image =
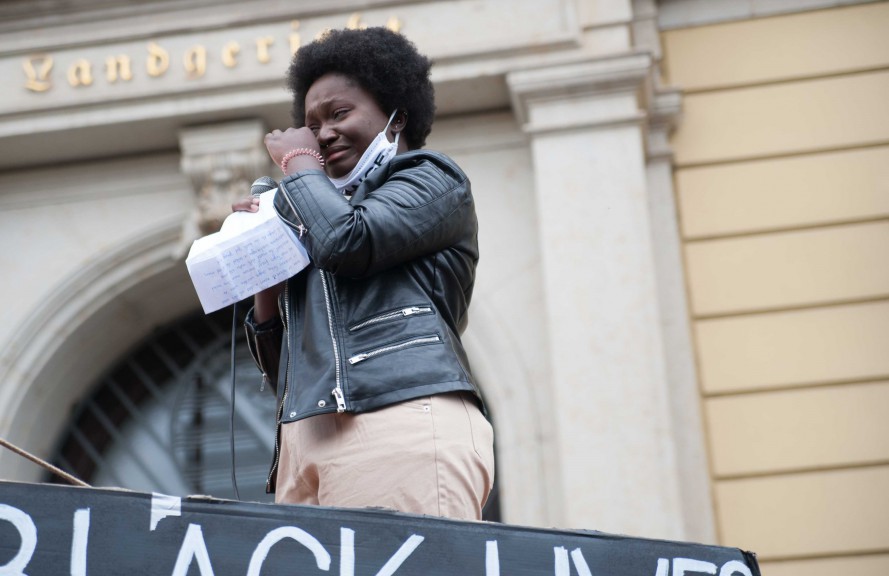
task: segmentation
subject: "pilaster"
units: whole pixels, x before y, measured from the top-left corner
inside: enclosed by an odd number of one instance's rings
[[[579,61],[551,68],[511,72],[507,77],[515,113],[530,139],[534,167],[545,290],[551,372],[549,385],[557,412],[558,462],[562,503],[561,525],[664,538],[683,538],[683,514],[671,415],[652,232],[647,195],[646,152],[647,123],[653,96],[653,60],[649,52],[633,52],[614,57]]]

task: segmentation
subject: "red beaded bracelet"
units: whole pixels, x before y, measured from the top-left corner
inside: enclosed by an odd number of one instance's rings
[[[282,159],[280,165],[282,172],[287,173],[286,169],[288,162],[298,155],[306,155],[314,157],[320,164],[323,167],[325,163],[323,158],[319,152],[310,148],[297,148],[288,152]]]

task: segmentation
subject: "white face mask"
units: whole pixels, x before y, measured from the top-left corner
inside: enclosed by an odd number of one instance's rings
[[[338,178],[329,177],[329,179],[339,191],[346,195],[351,195],[372,171],[386,163],[394,157],[397,151],[400,133],[396,133],[394,142],[389,142],[386,134],[393,119],[397,112],[397,110],[392,113],[384,130],[378,134],[364,152],[354,168],[345,176]]]

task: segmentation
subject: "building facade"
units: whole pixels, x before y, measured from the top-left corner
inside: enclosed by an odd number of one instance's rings
[[[95,484],[125,485],[129,467],[161,482],[173,468],[216,467],[223,440],[208,433],[201,451],[176,448],[224,412],[226,319],[204,319],[183,262],[191,241],[214,228],[257,176],[274,173],[261,146],[265,131],[289,125],[289,102],[282,76],[293,52],[329,27],[386,26],[400,30],[432,58],[439,115],[427,145],[453,156],[472,179],[480,222],[481,263],[465,343],[496,427],[500,515],[505,522],[718,543],[757,551],[767,574],[884,574],[889,566],[889,426],[883,416],[889,408],[889,173],[889,3],[815,0],[380,0],[226,1],[13,0],[0,4],[0,236],[5,242],[0,333],[0,435],[27,450],[88,473]],[[253,443],[272,439],[250,368],[241,371],[237,402],[258,408],[239,413]],[[0,451],[0,478],[39,482],[44,472],[11,453]],[[142,447],[163,437],[177,456],[162,464],[137,462]]]
[[[722,541],[745,542],[760,554],[766,575],[889,573],[889,454],[887,414],[889,407],[889,219],[889,3],[801,2],[714,2],[708,11],[691,2],[662,3],[660,14],[667,78],[683,90],[683,117],[671,141],[680,224],[718,530]]]

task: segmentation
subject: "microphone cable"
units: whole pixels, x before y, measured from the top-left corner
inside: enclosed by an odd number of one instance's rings
[[[237,322],[237,300],[232,306],[231,362],[231,400],[230,433],[231,471],[231,476],[232,484],[236,499],[240,501],[236,475],[235,440],[235,402],[236,380],[236,344]],[[254,198],[258,198],[262,193],[278,188],[278,182],[270,177],[266,176],[262,176],[255,180],[251,187],[250,193]]]
[[[232,484],[236,500],[240,501],[239,491],[237,486],[235,448],[235,415],[236,369],[236,344],[237,322],[237,301],[232,306],[232,322],[231,345],[231,402],[230,427],[231,476]]]

